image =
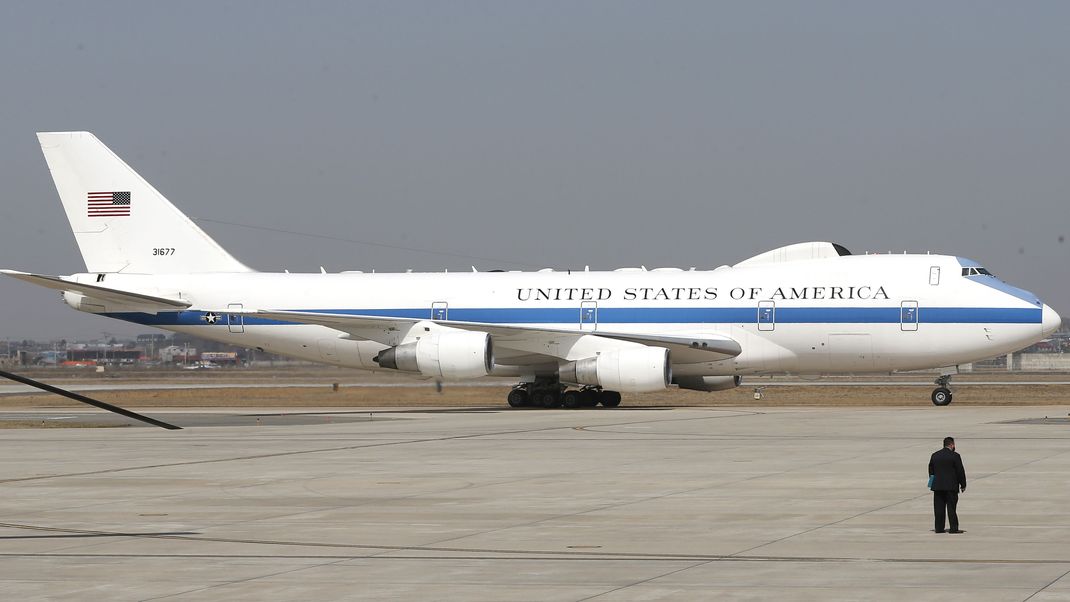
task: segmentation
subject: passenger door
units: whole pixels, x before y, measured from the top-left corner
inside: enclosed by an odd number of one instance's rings
[[[917,331],[919,324],[919,305],[917,301],[903,301],[901,304],[900,319],[901,317],[901,331]]]
[[[770,299],[765,301],[760,301],[758,307],[757,325],[759,331],[771,331],[775,330],[775,302]]]
[[[243,304],[239,303],[232,303],[228,305],[228,311],[227,320],[229,332],[234,333],[244,333],[244,324],[243,315],[240,313],[243,309]],[[238,313],[229,313],[231,312],[240,312]]]
[[[597,301],[583,301],[581,303],[579,320],[580,330],[597,330]]]
[[[431,319],[444,321],[448,319],[448,304],[445,302],[435,302],[432,304],[431,315]]]

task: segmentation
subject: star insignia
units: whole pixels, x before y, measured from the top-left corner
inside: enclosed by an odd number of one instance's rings
[[[216,324],[221,317],[213,312],[207,312],[203,317],[203,318],[207,324]]]

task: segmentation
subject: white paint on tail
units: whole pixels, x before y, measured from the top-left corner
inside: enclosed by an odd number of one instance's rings
[[[88,271],[92,273],[118,272],[136,274],[235,272],[253,271],[234,258],[92,134],[88,132],[48,132],[37,135]],[[114,210],[101,207],[101,198],[109,199],[116,192]],[[91,202],[95,203],[95,211],[90,211]]]

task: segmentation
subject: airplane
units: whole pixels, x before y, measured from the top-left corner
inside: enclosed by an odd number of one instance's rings
[[[64,277],[2,269],[6,275],[61,292],[64,302],[77,310],[305,360],[358,369],[396,371],[445,382],[501,375],[518,379],[506,400],[513,407],[619,406],[622,393],[647,393],[671,388],[716,392],[737,387],[744,376],[788,373],[801,375],[854,374],[941,369],[930,399],[937,407],[951,404],[950,380],[958,365],[1013,352],[1045,338],[1061,325],[1059,314],[1032,293],[1002,282],[976,261],[948,254],[853,254],[839,244],[820,242],[795,243],[713,270],[650,269],[509,271],[442,273],[271,273],[255,271],[233,257],[90,132],[39,132],[38,138],[87,270]]]

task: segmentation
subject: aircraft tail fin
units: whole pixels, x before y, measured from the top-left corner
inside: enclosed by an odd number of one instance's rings
[[[92,134],[88,132],[46,132],[37,135],[88,272],[161,273],[248,272],[252,270],[234,258]]]

